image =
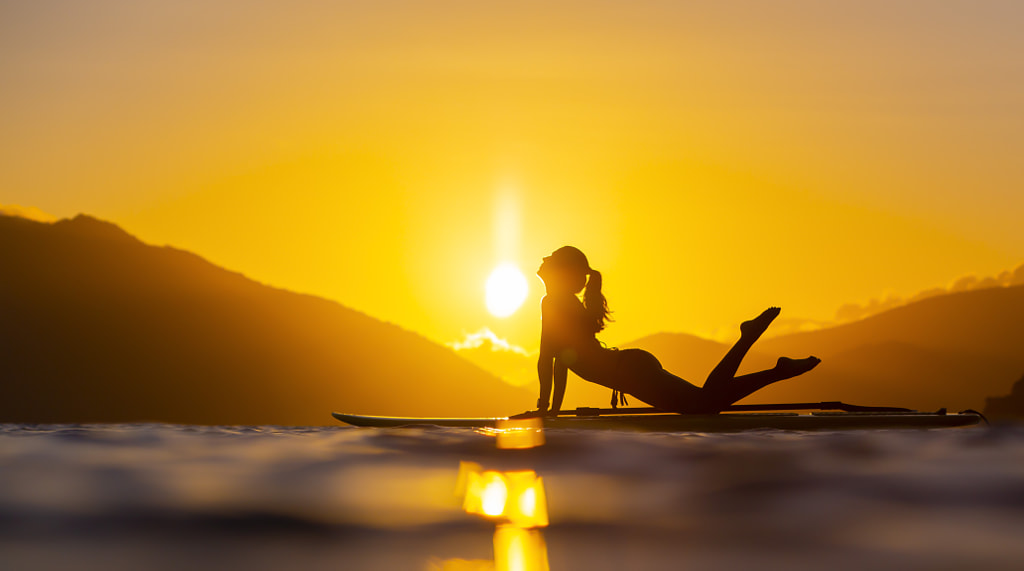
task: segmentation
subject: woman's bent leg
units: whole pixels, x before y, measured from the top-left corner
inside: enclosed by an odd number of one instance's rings
[[[706,392],[702,400],[710,404],[715,413],[723,409],[759,390],[773,383],[795,377],[811,370],[820,363],[820,359],[813,357],[802,359],[792,359],[783,357],[778,360],[775,368],[733,378],[730,382],[716,385],[709,390],[706,384],[702,391]]]
[[[755,318],[740,325],[741,337],[732,347],[709,375],[704,386],[716,390],[721,385],[730,383],[735,376],[742,361],[750,349],[780,312],[780,307],[771,307]]]
[[[694,413],[713,414],[757,391],[773,383],[800,375],[814,368],[821,361],[815,357],[796,360],[782,357],[773,369],[736,377],[730,377],[727,382],[710,383],[702,387],[698,387],[666,371],[652,354],[637,349],[619,351],[620,362],[615,381],[606,385],[624,392],[652,406],[681,413]]]

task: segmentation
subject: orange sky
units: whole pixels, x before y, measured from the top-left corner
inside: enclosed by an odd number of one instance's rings
[[[1024,5],[1013,2],[458,2],[101,2],[0,2],[0,204],[31,206],[62,217],[84,212],[115,222],[148,243],[175,245],[265,283],[324,296],[446,343],[485,326],[516,344],[533,347],[538,332],[540,285],[536,279],[524,309],[503,321],[486,314],[482,285],[492,268],[508,258],[531,276],[541,257],[564,243],[578,245],[603,274],[616,321],[604,336],[612,344],[664,330],[721,336],[768,305],[782,305],[786,316],[828,320],[842,304],[890,294],[908,296],[967,274],[991,275],[1024,262],[1022,151],[1024,147]]]

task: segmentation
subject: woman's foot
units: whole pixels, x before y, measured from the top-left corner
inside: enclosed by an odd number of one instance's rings
[[[811,356],[804,359],[793,359],[785,357],[780,357],[777,362],[775,369],[791,378],[800,375],[809,371],[816,367],[821,361],[818,357]]]
[[[741,337],[748,338],[753,341],[760,337],[772,322],[779,314],[781,310],[779,307],[770,307],[754,319],[744,322],[740,325],[741,333]]]

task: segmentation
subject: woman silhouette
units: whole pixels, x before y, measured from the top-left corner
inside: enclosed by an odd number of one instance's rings
[[[554,392],[551,411],[556,412],[560,409],[565,389],[568,369],[587,380],[633,396],[656,407],[681,413],[714,414],[771,383],[800,375],[814,368],[821,361],[815,357],[800,359],[779,358],[775,368],[736,377],[740,363],[751,347],[780,312],[780,308],[773,307],[740,326],[741,337],[710,374],[702,387],[698,387],[666,371],[652,354],[639,349],[616,350],[603,347],[594,335],[603,329],[609,313],[606,300],[601,292],[601,274],[590,268],[586,257],[577,247],[565,246],[545,257],[537,273],[546,286],[546,295],[542,302],[542,332],[537,370],[540,383],[539,411],[547,411],[553,386]],[[583,290],[583,302],[576,296]]]

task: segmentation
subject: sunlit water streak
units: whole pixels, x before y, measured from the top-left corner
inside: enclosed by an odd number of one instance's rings
[[[534,470],[543,477],[550,523],[544,530],[550,569],[908,569],[1020,569],[1024,563],[1024,428],[826,433],[764,431],[719,435],[547,430],[545,446],[526,450],[497,450],[493,437],[465,429],[405,429],[206,427],[141,424],[137,425],[38,426],[0,425],[0,567],[7,569],[341,569],[427,569],[439,561],[492,560],[494,524],[466,513],[456,492],[460,462],[474,462],[488,470]]]

